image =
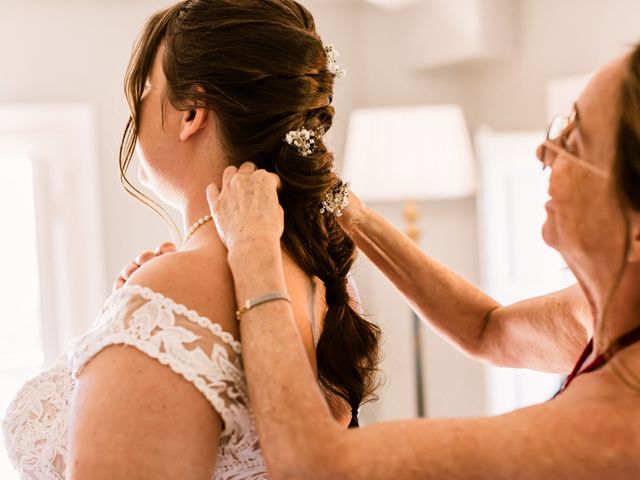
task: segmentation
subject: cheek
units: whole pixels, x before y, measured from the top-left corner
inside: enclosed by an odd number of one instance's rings
[[[554,208],[549,219],[553,224],[557,241],[562,243],[565,248],[574,249],[589,253],[594,253],[611,248],[615,230],[619,231],[621,224],[621,217],[619,212],[616,208],[616,201],[605,183],[600,179],[577,168],[564,177],[555,179],[553,197]]]
[[[161,170],[162,159],[165,148],[163,146],[166,141],[163,137],[159,126],[157,127],[152,123],[156,120],[148,120],[150,121],[141,122],[136,146],[136,150],[142,166],[150,170]]]
[[[593,207],[594,193],[592,186],[593,179],[585,176],[585,172],[576,170],[576,167],[566,162],[562,162],[555,165],[549,180],[549,190],[552,200],[552,209],[548,212],[543,233],[545,240],[553,238],[553,244],[557,245],[561,242],[566,245],[577,246],[588,236],[586,230],[590,224],[587,220],[590,211]]]
[[[136,152],[139,158],[143,162],[147,162],[149,155],[148,147],[152,144],[152,140],[150,137],[149,118],[150,116],[148,110],[147,103],[142,103],[140,111],[140,115],[138,125],[138,131],[136,147]]]

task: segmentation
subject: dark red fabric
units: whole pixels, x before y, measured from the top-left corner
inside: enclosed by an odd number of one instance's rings
[[[591,354],[593,350],[593,339],[590,340],[575,366],[573,370],[566,379],[559,393],[565,390],[569,385],[578,375],[594,371],[602,367],[617,353],[621,350],[631,345],[640,341],[640,325],[617,339],[608,347],[606,351],[596,357],[588,366],[583,369],[583,365],[587,359]]]

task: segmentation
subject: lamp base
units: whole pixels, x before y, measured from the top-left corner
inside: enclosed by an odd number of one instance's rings
[[[418,417],[427,417],[425,405],[426,400],[423,373],[422,347],[421,332],[421,321],[417,314],[412,310],[412,316],[414,344],[414,360],[416,393],[416,409]],[[407,200],[404,206],[405,232],[408,237],[418,245],[421,239],[421,231],[417,224],[419,217],[419,209],[416,201],[412,200]]]

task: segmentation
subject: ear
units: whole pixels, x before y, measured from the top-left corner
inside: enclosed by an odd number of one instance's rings
[[[628,261],[631,263],[640,263],[640,213],[633,211],[630,214],[630,229],[629,236],[630,234],[629,244]]]
[[[181,112],[179,135],[180,141],[185,142],[192,138],[197,132],[205,128],[209,113],[207,109],[193,107],[192,109]]]

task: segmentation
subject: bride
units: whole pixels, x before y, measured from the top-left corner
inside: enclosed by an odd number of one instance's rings
[[[124,176],[137,144],[140,155],[140,181],[159,197],[180,211],[188,231],[182,249],[147,261],[106,302],[90,330],[70,343],[64,355],[48,370],[24,385],[10,406],[2,425],[9,454],[23,479],[265,479],[267,470],[260,450],[243,371],[233,283],[223,244],[210,217],[205,191],[209,183],[221,184],[224,168],[251,159],[282,178],[281,201],[285,215],[284,269],[301,339],[335,417],[346,426],[357,426],[357,409],[373,392],[380,331],[355,311],[346,278],[355,258],[354,245],[337,223],[346,187],[333,171],[333,157],[321,138],[332,124],[332,86],[340,71],[335,62],[335,52],[322,44],[309,11],[292,0],[192,0],[179,3],[155,14],[148,22],[135,47],[126,77],[126,91],[131,113],[123,141],[120,163],[123,181],[129,192],[151,204]]]

